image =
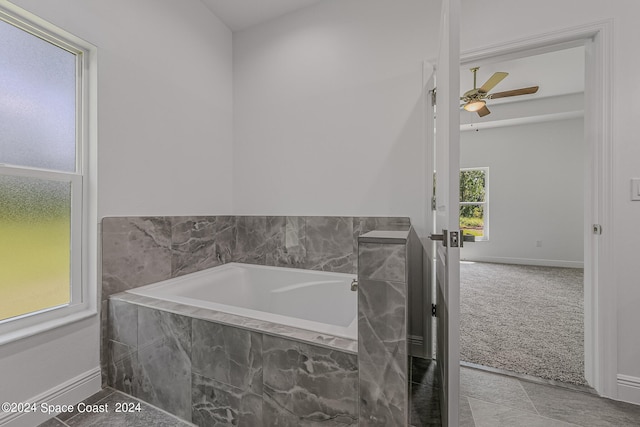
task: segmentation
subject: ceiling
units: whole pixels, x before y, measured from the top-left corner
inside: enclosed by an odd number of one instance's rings
[[[322,0],[202,0],[203,3],[233,31],[240,31],[247,28],[314,4]]]
[[[508,76],[493,89],[493,93],[538,85],[540,88],[536,94],[491,100],[487,102],[488,107],[517,102],[547,98],[557,96],[580,93],[584,92],[584,70],[585,54],[584,47],[580,46],[536,55],[490,63],[483,62],[478,72],[477,84],[478,88],[496,71],[509,72]],[[324,0],[200,0],[233,31],[240,31],[250,27],[315,4]],[[468,69],[478,64],[469,63],[460,68],[460,88],[461,94],[473,87],[473,75]],[[489,121],[498,119],[498,114],[492,114],[479,121]],[[475,117],[475,113],[463,112],[463,115],[469,114]]]
[[[539,85],[538,93],[491,100],[487,100],[487,106],[492,113],[484,117],[479,117],[476,113],[468,112],[460,108],[461,131],[477,130],[483,128],[508,126],[581,117],[584,109],[585,57],[585,46],[580,46],[521,58],[491,63],[483,64],[478,72],[477,87],[481,87],[488,78],[498,71],[508,72],[510,74],[488,93],[494,93]],[[473,87],[473,75],[468,68],[478,64],[469,63],[460,68],[460,90],[462,94]]]
[[[477,74],[477,86],[480,87],[495,72],[500,71],[509,72],[508,76],[489,93],[499,92],[533,86],[540,86],[536,94],[497,99],[488,101],[487,106],[498,104],[584,92],[585,56],[584,46],[572,48],[511,60],[494,63],[481,66]],[[469,69],[476,64],[468,64],[460,68],[460,86],[461,94],[473,88],[473,75]]]

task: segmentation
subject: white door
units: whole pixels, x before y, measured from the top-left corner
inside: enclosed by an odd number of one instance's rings
[[[435,200],[433,214],[435,227],[434,234],[442,234],[442,240],[436,240],[432,250],[435,266],[437,321],[437,358],[442,374],[442,398],[441,405],[443,426],[458,427],[459,389],[460,368],[459,363],[459,295],[460,291],[459,278],[460,242],[462,238],[459,228],[459,159],[460,155],[459,140],[459,69],[460,60],[459,31],[460,0],[443,0],[441,14],[439,52],[435,69],[436,86],[435,125],[435,153],[430,156],[435,172]]]

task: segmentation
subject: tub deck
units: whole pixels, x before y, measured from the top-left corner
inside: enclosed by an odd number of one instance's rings
[[[275,336],[288,338],[327,348],[341,351],[357,355],[358,351],[357,339],[346,338],[275,323],[220,311],[208,309],[136,294],[126,291],[111,296],[110,299],[129,303],[202,320],[209,321]]]

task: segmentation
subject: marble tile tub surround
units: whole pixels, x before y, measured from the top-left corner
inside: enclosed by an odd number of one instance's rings
[[[270,216],[187,216],[183,217],[111,217],[102,219],[102,300],[115,293],[230,262],[241,262],[254,264],[339,272],[355,274],[357,270],[357,248],[359,236],[373,230],[408,230],[410,226],[409,218],[400,217],[326,217],[322,216],[300,217]]]
[[[309,344],[290,339],[182,315],[121,300],[116,297],[110,299],[109,338],[109,385],[200,426],[229,425],[263,426],[282,425],[315,425],[344,426],[357,424],[357,397],[358,387],[357,358],[355,354]]]
[[[359,408],[360,425],[375,426],[405,426],[408,422],[409,404],[407,314],[408,284],[408,270],[407,266],[409,231],[374,231],[360,236],[359,241],[358,334]]]
[[[234,261],[255,264],[351,273],[356,274],[358,236],[372,230],[406,230],[411,226],[407,217],[337,217],[315,216],[164,216],[160,217],[108,217],[102,219],[102,324],[101,357],[104,383],[106,383],[107,337],[106,331],[107,317],[107,301],[109,296],[123,291]]]

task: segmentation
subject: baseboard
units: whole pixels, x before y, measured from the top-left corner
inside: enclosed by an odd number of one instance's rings
[[[461,261],[469,261],[506,264],[527,265],[551,267],[581,268],[584,268],[584,263],[577,261],[556,260],[540,259],[515,258],[505,257],[480,257],[475,256],[462,258]]]
[[[640,405],[640,378],[625,375],[617,374],[618,396],[618,400]]]
[[[425,357],[424,341],[422,336],[408,335],[407,337],[409,354],[412,356],[421,357]]]
[[[41,411],[41,404],[54,405],[74,405],[101,390],[101,372],[99,367],[95,368],[65,382],[44,392],[39,395],[23,401],[36,404],[37,412],[27,413],[8,413],[0,412],[0,427],[32,427],[41,423],[56,415],[57,414],[49,414]]]

